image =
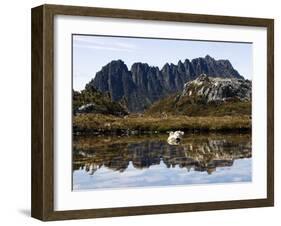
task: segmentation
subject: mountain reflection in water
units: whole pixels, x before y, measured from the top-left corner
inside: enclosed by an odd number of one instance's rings
[[[186,134],[180,144],[176,146],[169,145],[166,140],[168,135],[154,135],[126,136],[122,137],[114,136],[78,136],[73,139],[73,190],[100,188],[134,187],[172,185],[195,184],[251,181],[251,135],[249,134]]]

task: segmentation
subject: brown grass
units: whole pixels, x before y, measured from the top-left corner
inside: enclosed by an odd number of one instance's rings
[[[140,115],[132,115],[124,117],[119,117],[106,115],[96,114],[81,114],[74,116],[73,121],[73,128],[74,132],[84,133],[97,132],[101,133],[112,132],[129,133],[133,131],[140,132],[165,132],[171,130],[182,130],[186,131],[188,130],[213,131],[236,130],[251,130],[251,119],[247,116],[226,116],[216,117],[208,116],[202,117],[176,116],[156,117]]]

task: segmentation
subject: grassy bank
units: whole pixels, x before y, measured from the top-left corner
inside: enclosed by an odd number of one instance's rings
[[[208,103],[203,99],[199,97],[195,97],[191,100],[189,96],[177,100],[177,95],[171,95],[153,104],[146,112],[147,115],[151,115],[160,114],[164,112],[168,114],[179,115],[184,115],[194,117],[200,116],[204,117],[215,116],[217,117],[228,116],[251,115],[251,101],[245,101],[231,100],[223,102],[212,102]]]
[[[202,117],[174,116],[157,117],[140,115],[132,115],[121,117],[97,114],[80,114],[73,117],[73,131],[75,134],[86,133],[128,133],[126,134],[165,132],[172,130],[195,131],[247,131],[251,130],[251,119],[247,116],[230,116],[214,117],[208,116]]]

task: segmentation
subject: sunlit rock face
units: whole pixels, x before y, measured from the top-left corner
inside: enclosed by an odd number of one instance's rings
[[[109,137],[92,139],[84,139],[74,140],[74,151],[73,168],[76,169],[82,168],[90,174],[94,174],[100,167],[105,167],[114,171],[124,172],[130,164],[136,169],[144,169],[154,165],[165,164],[167,168],[175,167],[186,168],[188,171],[192,169],[196,171],[204,171],[211,174],[218,167],[232,166],[236,159],[250,158],[252,154],[251,149],[251,138],[247,135],[236,135],[227,135],[227,141],[224,137],[215,139],[206,137],[198,139],[183,137],[180,145],[169,145],[166,140],[166,136],[153,138],[133,138],[121,137],[114,139]]]
[[[167,114],[178,115],[178,114],[190,116],[224,116],[251,115],[252,82],[249,80],[231,77],[218,77],[202,74],[194,80],[186,82],[182,91],[177,94],[171,95],[153,104],[146,112],[146,113],[151,115],[167,113]]]
[[[208,103],[211,102],[221,102],[230,100],[249,101],[251,100],[252,92],[252,82],[248,80],[232,78],[228,78],[212,77],[208,76],[205,74],[201,74],[198,78],[185,84],[182,94],[179,97],[179,101],[182,99],[187,99],[200,101]]]

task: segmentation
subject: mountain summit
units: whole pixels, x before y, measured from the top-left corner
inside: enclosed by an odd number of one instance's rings
[[[146,63],[137,62],[133,64],[130,70],[122,60],[115,60],[102,67],[102,68],[90,82],[86,85],[86,89],[96,88],[98,90],[102,92],[109,92],[111,97],[112,101],[125,101],[130,112],[142,112],[155,102],[166,96],[182,91],[186,82],[196,79],[201,73],[213,77],[244,79],[237,70],[234,69],[229,60],[216,60],[208,55],[206,57],[193,59],[191,61],[187,59],[183,62],[179,61],[177,65],[167,63],[160,69],[157,67],[150,66]]]

